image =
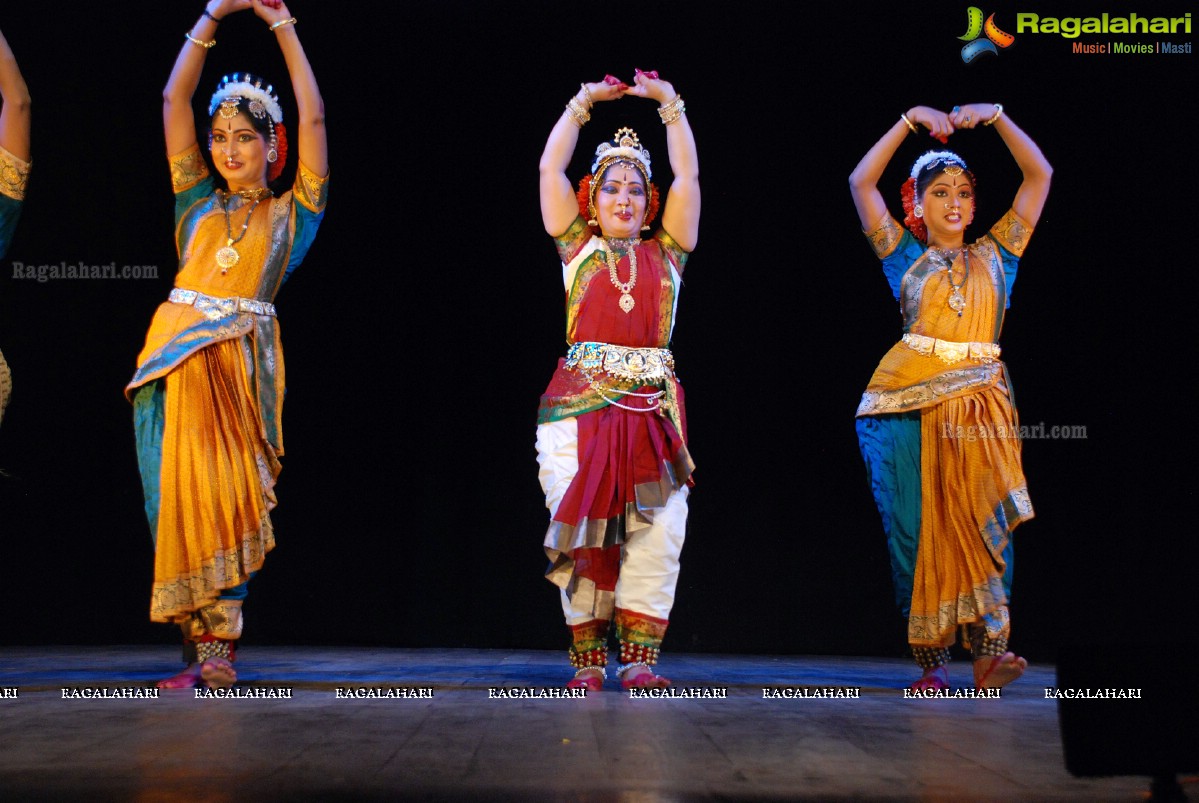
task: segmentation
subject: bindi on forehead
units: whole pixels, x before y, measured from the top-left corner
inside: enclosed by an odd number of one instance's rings
[[[642,183],[640,175],[633,170],[625,169],[621,176],[610,175],[606,180],[613,183],[619,184],[623,186],[632,185],[636,185],[640,186]]]

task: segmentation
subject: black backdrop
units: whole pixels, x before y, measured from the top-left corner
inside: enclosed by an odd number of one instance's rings
[[[962,63],[965,3],[864,12],[858,4],[803,12],[791,4],[738,4],[707,12],[688,4],[296,4],[291,8],[326,99],[332,170],[331,205],[313,250],[278,298],[287,361],[286,452],[275,521],[279,545],[252,586],[245,643],[536,648],[565,646],[555,590],[541,578],[545,523],[532,447],[535,404],[563,347],[559,267],[538,215],[536,165],[545,136],[579,81],[656,68],[684,95],[700,149],[704,205],[700,244],[688,268],[674,346],[688,398],[692,451],[699,465],[669,650],[898,655],[904,648],[881,531],[854,441],[853,410],[875,364],[899,333],[896,306],[858,227],[845,179],[861,155],[908,106],[1001,101],[1056,166],[1053,190],[1022,267],[1002,340],[1024,423],[1086,427],[1086,439],[1027,441],[1024,460],[1038,518],[1016,532],[1015,642],[1032,658],[1051,659],[1063,640],[1148,638],[1191,605],[1183,548],[1193,537],[1195,435],[1189,403],[1194,385],[1195,55],[1072,55],[1068,38],[1024,33],[1008,51]],[[0,635],[4,644],[174,643],[176,635],[146,619],[152,557],[134,456],[130,409],[122,394],[152,312],[173,279],[172,204],[161,139],[160,90],[200,3],[93,5],[64,14],[5,5],[0,18],[34,95],[34,167],[24,216],[0,277],[0,341],[16,379],[0,438],[0,589],[9,607]],[[277,46],[248,12],[221,24],[196,101],[204,103],[222,71],[247,70],[286,82]],[[1014,194],[1019,174],[995,133],[982,128],[951,139],[980,178],[979,221],[998,219]],[[662,129],[650,102],[630,98],[600,107],[583,133],[572,176],[581,176],[594,145],[628,123],[656,155],[660,185],[670,183]],[[158,280],[14,280],[15,264],[158,265]],[[1092,4],[1038,3],[984,10],[1013,33],[1015,12],[1081,16],[1129,12]],[[882,184],[894,211],[906,168],[933,140],[908,138]],[[1084,41],[1193,41],[1181,35],[1084,37]],[[1189,6],[1151,2],[1141,16],[1181,15]]]

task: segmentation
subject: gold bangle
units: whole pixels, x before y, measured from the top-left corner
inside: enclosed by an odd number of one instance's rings
[[[580,129],[590,120],[590,114],[583,106],[576,96],[572,96],[569,100],[566,106],[566,112],[573,123]]]
[[[586,99],[587,105],[587,109],[589,110],[594,107],[594,102],[593,98],[591,94],[587,88],[585,83],[581,83],[580,87],[584,94]]]
[[[295,25],[298,20],[294,17],[291,18],[277,21],[269,26],[269,31],[273,32],[282,27],[289,25]]]
[[[996,111],[992,117],[982,123],[985,126],[989,126],[996,122],[1003,114],[1003,108],[1002,104],[995,103],[995,107]]]
[[[918,133],[917,127],[907,118],[906,114],[901,114],[901,120],[905,123],[912,133]]]
[[[677,121],[685,111],[685,104],[680,95],[676,94],[675,98],[659,107],[658,112],[661,119],[664,125],[669,125]]]
[[[216,43],[215,39],[206,42],[193,36],[190,30],[189,32],[185,32],[185,38],[192,43],[204,49],[211,49]]]

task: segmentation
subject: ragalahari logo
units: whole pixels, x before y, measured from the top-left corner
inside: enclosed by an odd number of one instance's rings
[[[984,24],[984,14],[980,8],[971,6],[967,9],[968,25],[966,33],[958,38],[968,43],[962,48],[961,55],[964,62],[968,64],[984,53],[998,54],[998,48],[1006,48],[1013,44],[1015,37],[999,29],[994,20],[994,13],[987,17]],[[985,33],[985,39],[979,36]]]

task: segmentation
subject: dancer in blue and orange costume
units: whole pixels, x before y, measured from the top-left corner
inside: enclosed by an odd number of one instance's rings
[[[614,621],[620,652],[618,675],[624,688],[663,688],[670,682],[653,672],[675,597],[693,464],[688,454],[682,389],[675,376],[669,347],[683,270],[699,236],[700,196],[696,147],[681,97],[657,73],[638,71],[631,86],[613,77],[580,86],[550,133],[540,163],[540,193],[544,230],[554,238],[561,261],[566,295],[566,337],[568,348],[540,402],[537,436],[539,475],[552,520],[543,544],[551,562],[546,577],[561,588],[561,602],[572,639],[568,656],[577,673],[567,686],[599,691],[606,676],[610,624]],[[649,154],[631,129],[621,128],[612,141],[599,144],[592,170],[576,191],[565,173],[594,104],[618,100],[627,96],[655,100],[665,129],[672,181],[662,207],[661,229],[643,239],[660,206]]]
[[[23,205],[30,166],[30,94],[12,51],[4,35],[0,32],[0,122],[0,258],[6,254]],[[12,383],[10,368],[0,351],[0,419],[1,421],[11,393]]]
[[[284,389],[284,366],[274,301],[278,288],[307,254],[323,215],[327,194],[327,154],[323,104],[313,73],[297,36],[295,19],[280,0],[212,0],[186,37],[163,96],[165,133],[176,200],[176,238],[180,261],[174,289],[155,314],[126,395],[133,401],[138,454],[148,517],[155,544],[155,564],[150,619],[178,623],[183,629],[185,670],[158,683],[161,688],[224,687],[237,681],[233,664],[248,582],[275,543],[269,512],[276,504],[274,489],[283,449],[280,415]],[[298,165],[293,187],[276,198],[267,184],[280,176],[286,157],[286,134],[273,86],[243,73],[224,77],[212,98],[205,123],[211,156],[225,188],[219,190],[200,149],[190,103],[219,25],[231,14],[251,8],[278,43],[287,65],[298,109],[297,135]]]
[[[972,104],[944,112],[917,106],[901,116],[863,158],[850,177],[851,189],[861,225],[880,260],[903,317],[903,337],[883,358],[868,385],[856,414],[859,442],[888,541],[898,604],[908,620],[908,640],[922,675],[911,687],[919,691],[947,689],[949,650],[958,629],[972,656],[975,687],[999,687],[1021,676],[1028,663],[1007,649],[1010,632],[1011,531],[1034,515],[1021,464],[1021,444],[1010,382],[997,343],[1020,260],[1047,198],[1052,170],[1038,147],[997,104]],[[1009,210],[983,237],[967,245],[964,233],[975,211],[975,178],[960,156],[950,151],[931,151],[918,158],[903,189],[906,230],[889,213],[876,184],[900,144],[922,126],[943,142],[958,129],[990,128],[998,133],[1024,176]]]

